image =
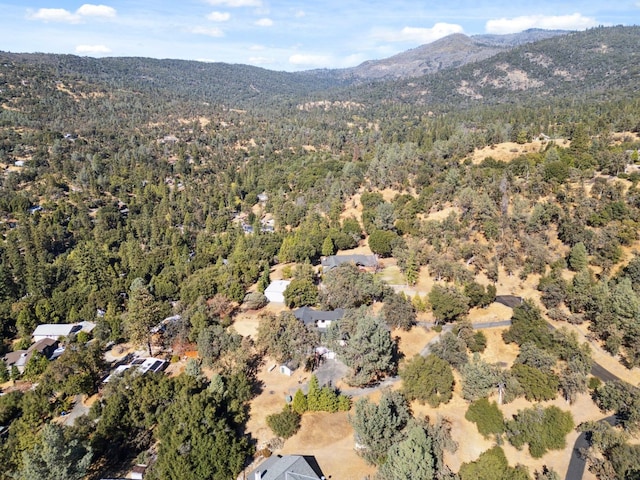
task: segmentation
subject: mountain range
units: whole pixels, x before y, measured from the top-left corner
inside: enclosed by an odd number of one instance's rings
[[[358,81],[396,79],[416,77],[437,72],[444,69],[460,66],[488,58],[517,46],[569,33],[562,30],[552,30],[530,29],[520,33],[503,35],[482,35],[468,36],[460,33],[452,34],[431,43],[425,44],[385,59],[367,61],[355,67],[343,69],[324,70],[314,70],[307,72],[316,75],[323,73],[328,76],[338,79],[348,79]]]
[[[581,32],[532,30],[512,35],[484,35],[471,37],[455,34],[386,59],[370,61],[349,69],[279,72],[246,65],[126,57],[92,58],[69,55],[0,53],[0,89],[38,72],[35,78],[49,83],[49,88],[55,89],[60,82],[95,93],[105,90],[138,91],[162,96],[167,102],[177,98],[241,108],[259,105],[294,107],[300,103],[354,101],[370,105],[380,101],[432,105],[465,105],[519,102],[530,99],[594,96],[607,98],[637,92],[640,84],[640,63],[636,47],[640,44],[640,27],[597,27]]]

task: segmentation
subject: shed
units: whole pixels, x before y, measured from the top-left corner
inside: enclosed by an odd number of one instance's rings
[[[147,465],[142,464],[138,464],[133,467],[129,476],[132,479],[142,480],[146,471],[147,467]]]
[[[281,365],[280,366],[280,373],[289,376],[291,376],[293,373],[298,367],[298,366],[297,362],[291,361],[291,360]]]
[[[265,289],[264,294],[271,303],[284,303],[284,292],[290,283],[290,281],[286,280],[275,280]]]

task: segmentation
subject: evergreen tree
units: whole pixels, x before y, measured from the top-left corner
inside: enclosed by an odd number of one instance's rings
[[[420,426],[416,426],[408,430],[406,439],[398,443],[391,446],[388,453],[386,462],[382,464],[375,479],[382,480],[430,480],[434,478],[436,473],[435,466],[435,460],[433,456],[433,442],[424,428]]]
[[[411,414],[405,398],[398,392],[386,390],[382,394],[379,404],[375,404],[366,399],[359,400],[355,405],[355,412],[350,421],[354,429],[356,442],[360,452],[367,462],[377,465],[384,463],[388,451],[391,446],[401,441],[404,437],[404,430],[411,418]]]
[[[312,375],[310,379],[309,384],[307,396],[307,409],[310,411],[317,411],[321,410],[320,405],[320,389],[318,380],[316,376]]]
[[[18,477],[25,480],[79,480],[84,478],[91,463],[92,457],[91,449],[81,443],[76,439],[65,439],[64,427],[54,423],[49,423],[41,430],[38,443],[32,448],[23,452],[23,465]]]
[[[164,315],[168,313],[167,309],[161,303],[156,301],[144,282],[134,282],[131,288],[130,297],[125,318],[125,331],[129,340],[136,345],[144,344],[148,347],[149,355],[152,356],[151,341],[151,329],[161,321]]]
[[[413,400],[417,399],[421,402],[426,402],[434,408],[438,407],[441,403],[447,403],[452,397],[454,383],[454,379],[451,367],[447,362],[432,354],[425,357],[417,355],[400,370],[400,375],[403,381],[403,392],[408,400]]]
[[[321,252],[323,256],[330,256],[334,254],[335,252],[335,248],[333,240],[331,236],[327,236],[324,240],[322,246]]]
[[[587,250],[583,242],[579,242],[571,248],[568,260],[568,264],[572,271],[578,272],[586,268],[588,264],[588,255]]]
[[[346,380],[349,384],[355,386],[363,386],[375,383],[385,376],[395,373],[397,366],[396,344],[392,339],[389,331],[380,318],[374,316],[367,315],[358,322],[354,334],[339,354],[352,371]]]
[[[307,398],[302,391],[303,390],[298,389],[295,394],[293,398],[292,405],[292,409],[296,412],[301,415],[305,413],[308,409],[308,403]]]

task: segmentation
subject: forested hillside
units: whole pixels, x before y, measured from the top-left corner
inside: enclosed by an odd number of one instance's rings
[[[353,408],[373,417],[396,405],[406,416],[382,449],[372,450],[377,433],[354,421],[362,436],[372,435],[362,457],[380,469],[380,478],[392,478],[406,452],[428,451],[430,478],[478,478],[484,459],[497,458],[508,478],[532,478],[523,466],[509,467],[500,448],[452,473],[443,463],[443,451],[454,449],[444,425],[411,418],[406,399],[438,405],[450,400],[454,377],[463,382],[463,401],[471,403],[491,395],[497,383],[505,384],[509,395],[532,403],[564,396],[569,402],[590,389],[603,411],[622,411],[627,429],[638,428],[637,387],[624,384],[587,384],[591,363],[587,347],[566,332],[551,334],[543,319],[588,326],[592,344],[606,350],[630,370],[640,366],[639,152],[640,114],[639,27],[597,28],[520,46],[486,60],[407,81],[351,85],[313,75],[276,72],[246,66],[132,58],[95,59],[53,55],[0,55],[0,355],[28,349],[36,325],[95,321],[92,339],[83,334],[65,341],[66,351],[54,362],[34,355],[23,372],[0,365],[0,383],[9,391],[0,400],[0,478],[40,478],[53,464],[67,471],[61,478],[101,478],[134,463],[151,463],[150,478],[236,478],[257,448],[247,430],[250,400],[262,390],[256,374],[267,355],[313,363],[308,344],[323,340],[350,369],[345,381],[352,387],[371,386],[398,372],[405,386],[375,406],[367,400]],[[536,279],[538,295],[517,309],[504,341],[518,345],[521,355],[512,368],[470,360],[468,353],[483,351],[481,337],[470,333],[463,320],[470,308],[492,304],[500,278]],[[321,337],[290,316],[268,317],[256,338],[238,335],[232,326],[240,310],[261,307],[273,267],[287,264],[293,287],[287,294],[287,307],[314,306],[347,310],[344,321]],[[488,431],[537,457],[560,448],[574,423],[566,412],[534,407]],[[407,287],[426,275],[437,282],[424,303],[396,294],[379,277],[347,265],[317,276],[321,257],[360,246],[395,262]],[[103,352],[115,342],[151,348],[176,361],[185,350],[199,353],[182,374],[127,375],[105,386],[102,381],[110,369]],[[434,354],[402,364],[388,328],[414,328],[417,308],[435,324],[454,323],[456,330]],[[591,461],[600,478],[619,478],[639,467],[623,431],[592,441]],[[89,413],[71,427],[60,427],[60,413],[68,411],[77,396],[99,394]],[[424,367],[423,362],[452,380],[422,399],[423,389],[410,387]],[[541,415],[561,430],[528,435],[522,432]],[[492,157],[491,147],[513,141],[507,158]],[[152,329],[169,316],[177,319],[158,335]],[[361,349],[373,345],[386,350],[365,356]],[[486,146],[490,153],[474,161],[472,153]],[[599,424],[581,426],[588,431],[605,429]],[[535,444],[535,436],[545,437],[549,444]],[[376,314],[366,307],[381,302]]]

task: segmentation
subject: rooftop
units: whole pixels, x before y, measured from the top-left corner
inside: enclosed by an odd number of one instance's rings
[[[273,455],[267,459],[254,470],[250,474],[246,480],[320,480],[325,478],[316,461],[314,456],[288,455],[283,456],[277,455]]]
[[[322,258],[321,265],[326,269],[334,268],[344,263],[353,263],[359,266],[368,267],[375,267],[379,264],[375,255],[354,254],[352,255],[335,255]]]

